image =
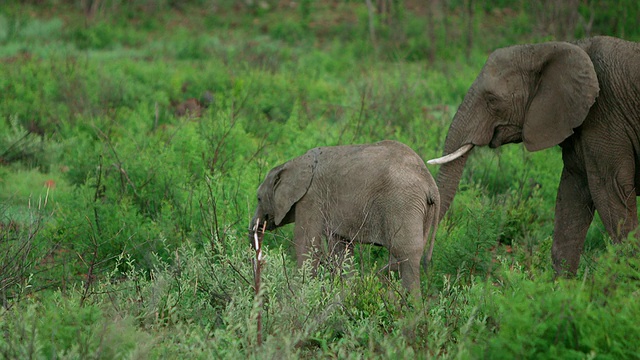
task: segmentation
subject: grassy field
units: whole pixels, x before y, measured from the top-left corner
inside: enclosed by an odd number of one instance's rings
[[[429,18],[429,9],[417,1],[379,1],[390,6],[383,12],[370,12],[364,2],[190,1],[146,1],[45,1],[7,2],[0,15],[0,359],[334,358],[505,358],[640,358],[640,265],[635,240],[613,247],[598,219],[590,229],[578,277],[554,280],[550,257],[555,199],[562,163],[559,147],[530,154],[521,144],[475,151],[466,168],[456,200],[439,227],[432,266],[422,276],[422,303],[406,303],[396,275],[382,271],[388,256],[384,249],[361,245],[341,270],[321,267],[313,278],[309,267],[295,268],[291,225],[265,235],[261,293],[254,294],[252,252],[246,233],[255,204],[256,188],[271,168],[316,146],[365,143],[394,138],[409,145],[426,160],[441,155],[444,138],[454,112],[491,51],[500,46],[553,39],[555,35],[541,30],[534,11],[519,1],[497,1],[495,6],[477,4],[471,18],[463,2],[446,2]],[[634,2],[623,1],[597,13],[590,31],[640,40],[633,18],[640,12]],[[612,23],[620,11],[633,15]],[[260,315],[262,344],[257,341]],[[582,17],[594,10],[580,7]],[[429,166],[434,178],[439,168]],[[355,269],[356,276],[341,276]]]

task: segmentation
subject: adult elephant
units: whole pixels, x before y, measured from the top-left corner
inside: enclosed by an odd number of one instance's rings
[[[323,237],[327,238],[331,250],[336,249],[341,256],[353,242],[374,244],[386,247],[390,253],[393,264],[398,262],[403,286],[417,295],[420,291],[420,260],[430,261],[438,221],[439,197],[436,184],[423,161],[412,149],[402,143],[387,140],[372,144],[335,146],[315,148],[302,155],[272,169],[257,190],[258,203],[251,224],[266,222],[266,229],[271,230],[295,221],[294,240],[298,265],[301,265],[314,248],[318,248]],[[426,248],[429,238],[431,244]]]
[[[445,140],[444,157],[428,161],[432,164],[443,164],[437,176],[441,199],[441,219],[453,200],[469,151],[475,146],[488,146],[495,148],[504,144],[523,142],[528,151],[537,151],[557,145],[561,147],[564,166],[557,195],[552,254],[553,265],[557,273],[575,274],[588,228],[597,209],[607,231],[617,243],[638,226],[636,210],[637,189],[640,184],[639,158],[640,146],[640,44],[611,37],[593,37],[573,43],[559,42],[512,46],[494,51],[468,91],[453,120]]]

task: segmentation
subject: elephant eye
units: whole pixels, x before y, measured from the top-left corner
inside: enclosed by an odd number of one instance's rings
[[[488,94],[485,96],[486,101],[489,106],[494,107],[498,104],[499,99],[498,98],[495,94],[490,93],[486,93]]]
[[[262,200],[260,196],[259,195],[257,199],[259,203],[260,201],[261,203],[261,199]]]
[[[485,97],[485,100],[488,108],[492,111],[496,112],[500,110],[500,106],[501,102],[499,97],[492,93],[487,93]]]

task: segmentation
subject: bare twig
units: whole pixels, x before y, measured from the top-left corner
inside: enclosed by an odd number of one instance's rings
[[[233,110],[233,102],[232,104],[232,117],[230,121],[229,126],[224,132],[220,138],[215,141],[211,139],[213,143],[217,143],[216,144],[214,151],[213,157],[210,162],[210,166],[209,169],[212,175],[215,174],[216,166],[218,163],[221,151],[221,150],[226,143],[225,141],[230,134],[237,123],[236,113]],[[222,168],[222,165],[219,167]]]
[[[154,111],[155,114],[154,119],[154,123],[152,129],[152,131],[154,131],[158,128],[159,120],[159,105],[157,101],[155,102]]]
[[[295,294],[292,288],[291,287],[287,272],[285,264],[284,252],[281,252],[282,263],[283,271],[287,285],[288,288],[292,295],[293,296],[295,296]]]
[[[231,268],[242,280],[248,284],[251,284],[251,282],[235,267],[232,262],[227,259],[227,263]]]
[[[246,160],[246,163],[252,163],[257,156],[265,149],[268,144],[267,139],[268,134],[266,134],[261,138],[256,151]],[[261,172],[260,175],[262,175]]]
[[[211,207],[212,222],[208,224],[210,245],[212,252],[216,253],[215,244],[215,240],[220,241],[224,251],[226,239],[225,232],[221,232],[219,223],[217,203],[212,186],[211,187],[212,180],[209,176],[205,176],[206,181],[205,182],[207,188],[210,201],[210,206],[205,206],[201,200],[200,204],[201,212],[204,213]],[[208,216],[203,216],[203,219],[208,219]]]
[[[26,132],[22,137],[14,142],[1,154],[0,153],[0,158],[6,158],[9,153],[31,134],[30,132]]]
[[[369,93],[369,90],[365,84],[362,88],[360,95],[360,105],[358,111],[358,116],[353,136],[351,142],[355,141],[360,134],[361,129],[366,109],[367,101]],[[338,139],[338,143],[341,144],[342,142],[342,138],[344,134],[350,126],[348,123],[341,131]]]
[[[83,293],[80,300],[80,307],[83,307],[84,303],[89,295],[89,291],[93,282],[94,276],[95,267],[98,262],[98,251],[99,245],[94,232],[92,231],[90,237],[93,245],[92,258],[88,266],[87,277],[86,281],[84,285]],[[94,229],[89,218],[86,219],[91,228]]]
[[[103,194],[102,191],[102,182],[103,164],[102,162],[103,158],[101,154],[99,157],[98,175],[97,173],[96,187],[93,200],[94,202],[93,208],[94,214],[94,218],[98,234],[100,235],[102,234],[99,215],[97,203]]]

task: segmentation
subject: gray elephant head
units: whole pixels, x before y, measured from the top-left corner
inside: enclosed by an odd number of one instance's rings
[[[278,227],[294,222],[295,216],[295,205],[306,193],[310,186],[313,175],[313,159],[308,156],[302,156],[274,168],[268,173],[265,179],[260,185],[257,191],[257,196],[258,204],[250,225],[250,230],[252,230],[258,220],[262,224],[266,223],[266,230],[272,230]]]
[[[598,80],[591,60],[584,50],[573,44],[561,42],[550,42],[541,44],[514,46],[497,50],[491,54],[479,75],[471,86],[453,119],[445,141],[443,158],[429,160],[429,164],[443,164],[436,178],[441,197],[440,218],[446,213],[455,195],[469,151],[475,146],[489,146],[493,148],[509,143],[523,142],[528,151],[536,151],[559,144],[572,134],[575,128],[580,126],[585,119],[599,92]]]

